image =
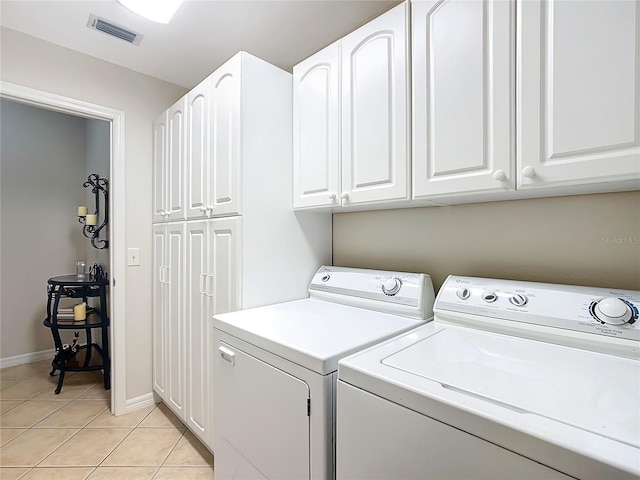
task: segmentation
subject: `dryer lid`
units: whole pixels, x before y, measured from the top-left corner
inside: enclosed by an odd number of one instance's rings
[[[573,426],[639,448],[640,442],[640,361],[622,358],[498,334],[457,327],[448,327],[384,359],[381,363],[405,372],[438,382],[445,388],[452,390],[526,414],[531,413]]]
[[[409,318],[313,299],[305,299],[217,315],[213,316],[213,326],[217,329],[283,358],[323,375],[327,375],[337,370],[338,360],[348,355],[419,326],[425,322]]]

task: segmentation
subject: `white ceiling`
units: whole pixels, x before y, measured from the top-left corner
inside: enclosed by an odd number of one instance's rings
[[[114,0],[0,0],[0,24],[38,38],[189,88],[194,86],[239,50],[244,50],[289,71],[293,65],[399,3],[397,0],[186,0],[168,25],[154,23],[137,16]],[[127,42],[87,27],[90,13],[104,18],[144,36],[140,45],[135,46]]]

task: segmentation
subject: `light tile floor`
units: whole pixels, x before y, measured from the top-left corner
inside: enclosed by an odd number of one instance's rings
[[[50,360],[0,369],[0,480],[209,480],[213,479],[213,456],[183,424],[162,404],[141,409],[119,417],[112,416],[109,409],[110,392],[103,389],[100,372],[67,373],[60,395],[53,394],[58,377],[49,377]]]

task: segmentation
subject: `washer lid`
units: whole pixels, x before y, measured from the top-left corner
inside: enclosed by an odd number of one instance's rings
[[[383,364],[439,383],[445,388],[524,413],[531,413],[594,433],[639,448],[640,442],[640,365],[638,361],[497,334],[462,328],[447,327],[384,359]]]
[[[300,300],[217,315],[212,319],[215,328],[323,375],[336,371],[338,360],[345,356],[418,326],[425,322],[404,317],[313,299]]]

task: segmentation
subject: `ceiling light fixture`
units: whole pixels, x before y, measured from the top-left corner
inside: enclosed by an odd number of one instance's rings
[[[121,4],[133,12],[149,20],[159,23],[168,24],[174,14],[180,6],[183,0],[116,0]]]

